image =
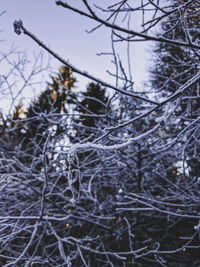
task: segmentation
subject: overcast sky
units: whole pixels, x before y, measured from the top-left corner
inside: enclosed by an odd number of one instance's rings
[[[41,48],[28,37],[24,35],[17,36],[13,30],[13,21],[20,19],[23,21],[24,26],[57,53],[74,65],[83,70],[87,71],[93,75],[110,82],[109,77],[106,73],[106,70],[112,66],[110,62],[111,58],[95,55],[100,52],[110,52],[110,46],[111,47],[109,30],[108,32],[103,27],[90,35],[84,30],[89,30],[96,24],[92,24],[89,20],[68,10],[56,5],[54,0],[0,0],[0,11],[7,11],[4,15],[0,17],[0,27],[3,31],[0,36],[0,37],[6,41],[0,43],[0,47],[1,51],[6,51],[13,44],[21,50],[26,50],[28,54],[41,51]],[[141,43],[135,44],[131,55],[133,64],[133,76],[136,84],[143,80],[147,62],[147,58],[145,45]],[[58,61],[56,64],[61,65]]]

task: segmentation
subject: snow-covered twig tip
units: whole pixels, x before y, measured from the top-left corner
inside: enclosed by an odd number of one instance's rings
[[[22,30],[23,23],[22,20],[18,20],[18,21],[15,20],[13,24],[15,33],[19,35],[21,34]]]

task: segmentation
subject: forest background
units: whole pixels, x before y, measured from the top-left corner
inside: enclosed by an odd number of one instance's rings
[[[200,181],[199,115],[200,109],[199,65],[200,57],[200,5],[198,0],[170,0],[165,2],[157,0],[117,1],[105,2],[81,0],[74,3],[67,1],[54,1],[54,8],[88,21],[90,28],[89,37],[100,31],[104,32],[110,43],[108,50],[100,52],[101,58],[105,58],[104,68],[107,76],[94,74],[87,70],[87,59],[83,68],[65,57],[43,41],[43,36],[36,35],[23,21],[13,17],[13,31],[18,37],[38,45],[43,52],[35,55],[29,59],[26,53],[13,47],[6,53],[2,47],[0,62],[3,71],[0,75],[0,89],[2,105],[0,131],[0,263],[4,266],[199,266],[200,236],[200,197],[199,193]],[[135,85],[134,70],[137,65],[132,57],[134,46],[150,42],[148,71],[143,82]],[[60,66],[56,71],[52,59],[57,61]],[[108,57],[112,67],[106,64]],[[92,39],[87,39],[90,46]],[[2,10],[1,17],[6,15]],[[82,76],[87,83],[83,84]],[[68,26],[73,29],[73,23]],[[97,43],[92,43],[94,49]],[[71,53],[66,49],[66,55]],[[48,28],[52,26],[44,24]]]

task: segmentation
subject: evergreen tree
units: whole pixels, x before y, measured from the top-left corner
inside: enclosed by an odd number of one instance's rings
[[[75,111],[77,111],[79,115],[78,119],[75,119],[75,124],[74,126],[76,130],[76,134],[75,138],[79,140],[84,138],[88,138],[91,134],[98,136],[98,132],[100,133],[99,128],[102,123],[106,123],[107,119],[109,119],[110,113],[109,115],[108,98],[105,94],[105,88],[103,88],[98,84],[96,84],[92,82],[88,86],[85,93],[83,91],[81,99],[75,108]]]
[[[47,88],[34,100],[32,102],[26,111],[23,111],[22,105],[17,106],[15,111],[13,115],[11,127],[15,127],[15,133],[18,137],[18,141],[20,144],[23,151],[26,152],[26,162],[28,157],[30,158],[29,160],[42,153],[47,137],[50,132],[51,136],[53,140],[53,136],[61,134],[66,129],[67,125],[62,123],[60,119],[60,114],[68,114],[68,107],[71,102],[71,100],[74,96],[71,95],[72,90],[75,85],[76,79],[72,75],[71,71],[66,67],[61,67],[56,77],[52,76],[52,82],[48,83]],[[23,117],[21,116],[23,112]]]
[[[194,49],[179,47],[172,44],[158,43],[154,51],[155,55],[155,66],[152,71],[152,85],[156,92],[160,91],[162,96],[169,95],[178,90],[178,88],[197,73],[200,60],[198,53]],[[194,42],[200,43],[199,29],[200,24],[197,6],[193,8],[187,9],[185,16],[182,21],[181,19],[177,20],[179,10],[168,17],[166,21],[162,23],[162,30],[166,38],[173,38],[182,41],[186,41],[189,39]],[[170,134],[176,136],[180,129],[184,129],[190,122],[198,118],[200,113],[199,82],[197,82],[182,95],[175,111],[174,124],[171,128]],[[200,176],[199,165],[200,151],[197,147],[197,143],[193,135],[195,130],[195,126],[193,131],[191,131],[187,138],[190,140],[187,144],[185,150],[185,159],[190,178],[198,177]],[[172,1],[173,6],[177,6],[183,1],[177,0]]]
[[[200,115],[199,81],[189,88],[171,105],[168,108],[173,110],[170,117],[170,123],[166,121],[162,127],[160,148],[162,148],[161,153],[158,152],[159,157],[159,161],[154,167],[154,178],[160,192],[164,192],[165,197],[170,198],[172,187],[174,187],[174,194],[176,197],[176,203],[187,201],[183,199],[183,195],[186,200],[191,194],[195,196],[198,186],[197,180],[200,175],[199,167],[200,161],[200,152],[197,140],[200,133],[195,121]],[[152,86],[160,99],[169,96],[175,92],[192,77],[197,73],[200,58],[197,51],[192,49],[174,45],[175,44],[157,43],[154,52],[155,57],[153,66],[151,70]],[[192,8],[187,10],[185,14],[180,17],[179,9],[168,17],[162,24],[162,33],[164,37],[177,40],[184,41],[190,40],[200,44],[198,29],[200,25],[198,11]],[[168,230],[167,234],[163,234],[163,236],[159,242],[165,250],[169,249],[167,244],[170,243],[176,248],[182,244],[175,238],[179,236],[187,236],[193,232],[194,225],[197,220],[193,220],[173,218],[173,221],[165,226]],[[195,249],[187,254],[183,253],[177,253],[176,260],[173,256],[169,261],[177,264],[183,260],[189,264],[192,263],[191,258],[194,261],[198,259],[198,253]],[[184,1],[174,0],[171,3],[173,7],[177,7]],[[181,138],[182,134],[188,130],[186,129],[190,129],[184,138]],[[198,240],[194,239],[194,246]],[[161,229],[161,233],[164,233],[164,229]],[[177,16],[182,19],[177,20]],[[164,216],[162,224],[164,225]]]

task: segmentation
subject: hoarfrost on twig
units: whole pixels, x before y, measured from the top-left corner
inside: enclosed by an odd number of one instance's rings
[[[18,20],[18,21],[15,20],[13,24],[15,33],[19,35],[22,33],[22,28],[23,24],[22,20]]]

